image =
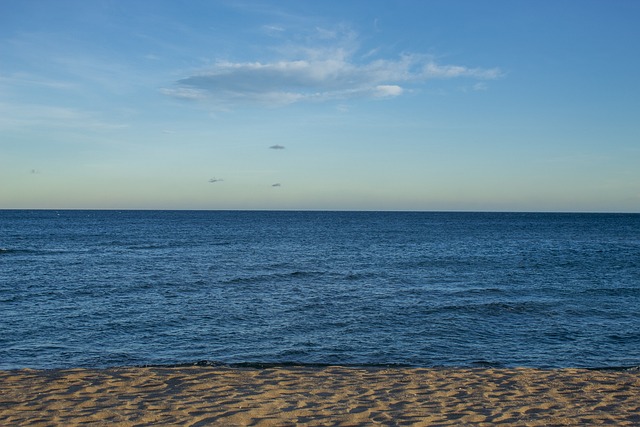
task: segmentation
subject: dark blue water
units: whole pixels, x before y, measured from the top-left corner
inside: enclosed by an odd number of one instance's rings
[[[620,214],[429,213],[153,211],[0,211],[0,369],[76,367],[191,363],[204,360],[226,363],[273,363],[441,366],[631,367],[640,365],[640,215]]]

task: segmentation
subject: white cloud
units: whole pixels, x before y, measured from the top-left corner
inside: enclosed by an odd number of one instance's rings
[[[502,75],[499,69],[471,68],[459,65],[438,64],[431,55],[403,54],[391,59],[375,59],[372,51],[359,57],[354,46],[354,33],[349,31],[340,39],[340,33],[327,30],[317,30],[324,42],[321,46],[291,45],[277,48],[281,58],[276,60],[243,62],[219,61],[212,66],[177,81],[174,87],[161,89],[163,94],[187,100],[207,100],[220,105],[255,104],[270,106],[281,106],[304,101],[319,102],[357,98],[388,98],[403,95],[406,85],[417,85],[432,79],[468,78],[479,80],[496,79]],[[327,46],[327,40],[331,40],[333,46]]]
[[[378,85],[375,89],[376,91],[375,96],[380,97],[393,97],[401,95],[403,92],[403,88],[397,85]]]

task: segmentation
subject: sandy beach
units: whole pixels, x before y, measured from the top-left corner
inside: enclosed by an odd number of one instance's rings
[[[101,370],[74,369],[66,370],[17,370],[0,372],[0,425],[29,426],[119,425],[124,426],[165,425],[283,426],[432,425],[478,426],[503,425],[540,426],[567,425],[640,425],[640,371],[618,371],[507,369],[377,369],[334,367],[242,368],[190,366],[181,367],[118,368]]]

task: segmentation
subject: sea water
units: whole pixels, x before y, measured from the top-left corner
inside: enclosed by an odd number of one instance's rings
[[[0,369],[79,367],[204,363],[435,366],[498,366],[618,368],[640,366],[640,214],[629,214],[221,211],[40,211],[0,210]]]

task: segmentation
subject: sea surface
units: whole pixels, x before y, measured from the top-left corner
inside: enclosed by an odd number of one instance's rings
[[[440,367],[451,366],[631,368],[640,366],[640,214],[220,211],[100,211],[0,210],[0,369],[199,364],[277,364]]]

